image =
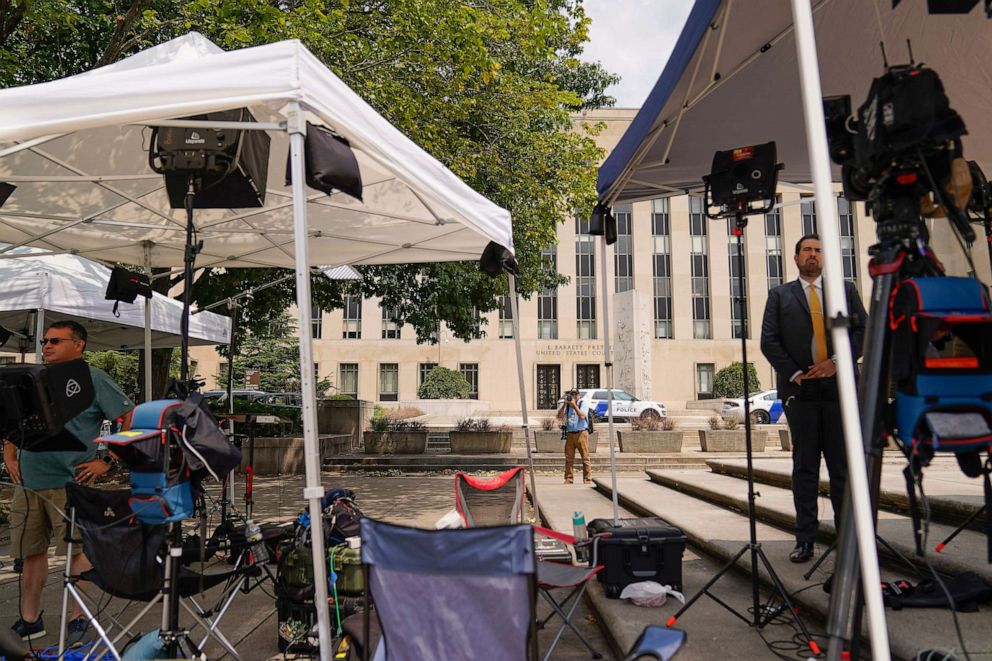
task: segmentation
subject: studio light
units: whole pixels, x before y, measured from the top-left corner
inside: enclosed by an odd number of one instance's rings
[[[595,236],[605,236],[606,244],[611,245],[617,241],[617,225],[616,220],[612,213],[610,208],[604,204],[598,203],[594,208],[590,217],[588,234]]]

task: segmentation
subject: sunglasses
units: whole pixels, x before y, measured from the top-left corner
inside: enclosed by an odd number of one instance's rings
[[[52,344],[54,347],[63,342],[71,342],[80,341],[73,338],[45,338],[40,341],[40,345]]]

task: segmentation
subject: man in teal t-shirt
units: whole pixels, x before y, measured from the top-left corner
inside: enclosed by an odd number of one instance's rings
[[[75,452],[36,452],[18,449],[9,441],[4,447],[4,459],[13,480],[24,488],[16,489],[11,512],[11,554],[24,560],[19,620],[12,627],[26,641],[46,636],[40,609],[42,592],[48,573],[48,548],[54,535],[57,554],[65,555],[64,529],[65,521],[61,514],[66,504],[65,485],[71,481],[88,484],[111,469],[112,463],[97,457],[95,440],[99,437],[103,421],[124,417],[123,429],[128,429],[133,404],[106,373],[90,366],[95,398],[89,407],[66,424],[64,430],[86,445],[86,450]],[[43,341],[43,358],[48,365],[82,358],[88,334],[84,327],[72,320],[50,324]],[[69,623],[68,643],[82,643],[87,626],[77,605],[73,621]],[[70,563],[73,576],[88,570],[91,566],[77,545]]]

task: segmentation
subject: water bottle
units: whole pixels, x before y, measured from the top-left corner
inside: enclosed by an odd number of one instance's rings
[[[246,542],[253,557],[253,563],[261,565],[267,563],[269,559],[268,550],[264,542],[260,527],[252,519],[248,519],[246,523]]]
[[[589,557],[588,532],[586,526],[583,512],[577,510],[573,515],[573,535],[576,540],[575,545],[576,559],[578,563],[588,563]]]

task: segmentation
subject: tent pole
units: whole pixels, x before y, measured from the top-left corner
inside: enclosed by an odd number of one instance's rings
[[[332,658],[326,562],[322,525],[321,500],[324,492],[321,485],[319,449],[317,435],[316,388],[313,361],[310,279],[308,247],[309,240],[306,207],[304,150],[306,120],[298,102],[291,102],[287,120],[287,131],[290,137],[296,290],[296,301],[299,317],[300,367],[306,484],[303,495],[309,503],[312,551],[314,562],[315,603],[317,614],[319,641],[319,656],[322,661],[328,661]]]
[[[840,250],[839,227],[836,206],[827,202],[834,198],[822,102],[812,11],[809,0],[791,0],[804,110],[805,127],[816,198],[823,202],[818,209],[819,228],[822,238],[824,263],[823,276],[834,348],[838,364],[838,383],[848,468],[847,484],[852,501],[863,588],[867,608],[872,657],[876,661],[885,661],[891,658],[881,592],[876,540],[854,373],[854,364],[846,322],[848,315]],[[842,644],[832,636],[828,648],[828,659],[840,659]]]
[[[45,314],[44,309],[40,308],[36,311],[35,345],[36,363],[41,364],[43,360],[42,346],[41,341],[45,332]]]
[[[614,380],[613,365],[611,357],[609,305],[608,300],[609,286],[607,280],[607,261],[606,238],[604,234],[600,241],[602,294],[604,353],[604,362],[607,384],[607,402],[608,438],[610,453],[612,508],[614,526],[619,526],[619,513],[615,448],[615,437],[613,407],[613,396]]]
[[[518,386],[520,399],[522,419],[522,425],[527,453],[528,470],[530,477],[531,498],[535,512],[535,518],[540,524],[541,520],[536,484],[534,464],[529,431],[525,386],[519,322],[519,310],[515,278],[513,274],[508,272],[508,296],[511,306],[514,339],[518,377]]]
[[[144,369],[144,401],[148,402],[154,399],[152,392],[152,337],[151,333],[153,297],[144,299],[144,351],[143,355]],[[151,257],[152,243],[146,240],[143,245],[144,255],[144,267],[147,275],[150,279],[152,275]]]

